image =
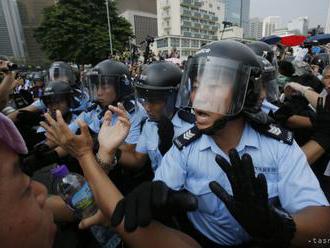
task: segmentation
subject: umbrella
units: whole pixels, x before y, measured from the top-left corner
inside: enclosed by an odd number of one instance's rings
[[[180,65],[181,65],[182,62],[181,59],[177,58],[167,58],[169,59],[165,59],[165,61]]]
[[[262,41],[270,45],[273,45],[279,42],[281,39],[280,37],[275,35],[271,35],[271,36],[264,37],[261,39],[259,40]]]
[[[325,44],[330,43],[330,34],[320,34],[318,35],[312,36],[308,38],[308,40],[313,41],[319,41],[317,42],[321,45]]]
[[[301,35],[291,35],[289,36],[285,36],[281,38],[281,44],[283,44],[285,46],[297,46],[302,44],[306,39],[306,37]]]

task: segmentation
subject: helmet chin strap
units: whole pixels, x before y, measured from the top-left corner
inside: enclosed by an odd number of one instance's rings
[[[211,136],[216,134],[216,132],[224,128],[228,122],[233,120],[239,117],[240,115],[241,114],[234,116],[227,117],[229,116],[216,120],[214,123],[211,127],[204,129],[200,129],[200,130],[203,134]]]

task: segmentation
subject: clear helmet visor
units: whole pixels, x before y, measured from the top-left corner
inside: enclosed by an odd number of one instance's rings
[[[136,101],[142,105],[146,111],[150,119],[156,121],[162,116],[167,116],[165,117],[171,118],[174,113],[175,109],[175,103],[177,95],[177,90],[171,89],[173,90],[152,90],[135,87],[135,97]]]
[[[97,72],[93,71],[92,71],[88,73],[87,72],[86,78],[85,85],[88,90],[88,93],[91,101],[99,101],[98,96],[103,94],[106,93],[114,93],[110,95],[112,95],[116,96],[118,92],[118,86],[120,81],[120,77],[119,75],[107,76],[103,76]]]
[[[244,103],[251,71],[251,67],[234,60],[215,57],[201,57],[203,58],[193,59],[188,62],[187,68],[184,73],[179,90],[176,105],[177,108],[192,107],[201,110],[221,114],[227,116],[237,115],[242,110]]]
[[[65,81],[69,83],[75,83],[75,76],[74,76],[72,71],[68,69],[59,67],[53,67],[49,69],[48,80],[49,81]]]

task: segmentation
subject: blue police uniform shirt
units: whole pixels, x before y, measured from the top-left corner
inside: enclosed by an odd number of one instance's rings
[[[70,124],[74,123],[76,120],[78,116],[74,114],[72,114],[71,120],[69,124],[69,125],[68,124],[70,130],[75,133],[77,131],[75,131],[71,129],[73,126],[70,126]],[[36,132],[38,133],[42,133],[47,131],[41,126],[38,127]]]
[[[229,162],[229,157],[219,148],[211,137],[203,134],[201,137],[180,151],[175,145],[167,152],[155,174],[154,180],[159,180],[163,181],[171,188],[175,190],[186,189],[198,197],[199,206],[197,211],[189,213],[188,217],[196,229],[211,240],[222,245],[237,245],[250,240],[250,238],[248,234],[233,217],[225,206],[223,202],[212,193],[209,187],[210,181],[217,181],[229,194],[233,193],[228,179],[226,175],[215,161],[215,157],[218,153]],[[256,174],[263,173],[267,180],[269,199],[278,197],[283,208],[288,212],[292,214],[308,206],[318,206],[329,205],[321,189],[318,181],[312,171],[308,163],[304,154],[295,142],[291,146],[280,142],[262,135],[257,132],[248,124],[246,124],[239,144],[236,148],[241,157],[244,153],[250,154],[253,160]]]
[[[97,106],[97,107],[89,112],[83,112],[78,116],[76,120],[82,120],[85,122],[94,133],[99,133],[101,126],[103,122],[104,110],[99,106]],[[131,144],[136,144],[140,135],[140,128],[141,122],[144,117],[143,118],[144,112],[138,106],[135,111],[133,113],[129,113],[129,119],[131,123],[131,127],[128,135],[126,139],[125,140],[126,143]],[[76,132],[79,128],[77,121],[75,121],[69,125],[70,130],[74,131],[72,132]],[[112,117],[112,124],[115,124],[118,118],[118,114],[113,114]]]
[[[39,110],[37,111],[43,111],[44,113],[47,109],[47,108],[43,102],[43,101],[39,99],[35,101],[32,103],[32,106],[36,108],[37,109]]]
[[[271,103],[265,99],[264,100],[262,103],[262,106],[261,107],[262,111],[268,114],[270,111],[275,112],[280,108],[275,105]]]
[[[185,121],[179,117],[178,112],[173,116],[172,121],[174,128],[174,137],[176,137],[180,135],[194,126],[194,123],[190,123]]]
[[[163,157],[158,148],[159,143],[158,126],[156,122],[147,120],[144,125],[136,147],[136,152],[142,153],[144,154],[148,154],[149,158],[150,158],[153,171],[155,171],[161,163]],[[176,113],[172,119],[174,130],[174,138],[191,128],[194,125],[182,120]]]

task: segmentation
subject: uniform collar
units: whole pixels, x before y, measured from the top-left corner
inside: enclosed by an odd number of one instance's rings
[[[259,148],[260,146],[259,136],[257,132],[247,123],[246,123],[243,131],[241,139],[236,149],[238,152],[243,151],[246,147]],[[200,151],[205,150],[209,148],[215,153],[219,153],[219,150],[221,150],[210,136],[203,134],[201,138],[201,140]]]

